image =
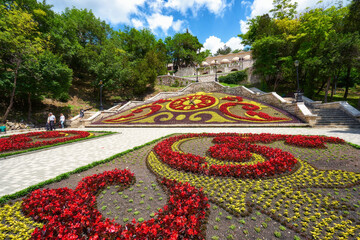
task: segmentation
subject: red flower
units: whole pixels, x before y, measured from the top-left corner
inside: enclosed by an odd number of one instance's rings
[[[267,143],[282,140],[286,143],[302,147],[325,147],[324,142],[330,142],[343,143],[344,141],[338,138],[313,136],[311,137],[274,134],[226,134],[222,133],[218,134],[204,134],[189,134],[178,136],[168,138],[157,144],[154,148],[155,153],[159,156],[160,160],[177,170],[188,172],[200,173],[205,175],[244,178],[255,178],[271,176],[277,174],[281,174],[292,170],[297,161],[291,153],[285,152],[280,149],[275,149],[265,146],[259,146],[252,143]],[[173,151],[172,147],[174,143],[180,140],[195,137],[214,137],[213,142],[219,144],[209,148],[209,152],[212,157],[225,161],[241,162],[250,159],[252,153],[256,153],[265,157],[267,161],[251,165],[214,165],[208,166],[204,157],[199,156],[187,153],[182,153]]]
[[[48,145],[52,145],[58,143],[87,137],[91,133],[83,131],[54,131],[50,132],[33,132],[25,134],[12,135],[8,137],[2,138],[0,140],[0,153],[3,152],[13,151],[32,148],[37,147]],[[70,136],[68,137],[64,136],[67,132]],[[52,138],[52,140],[42,140],[42,139]]]
[[[42,229],[35,229],[32,235],[32,239],[142,239],[177,239],[181,236],[181,239],[204,239],[201,229],[205,216],[205,212],[209,207],[208,201],[203,192],[191,186],[187,183],[184,184],[178,183],[174,180],[169,180],[165,179],[161,182],[169,189],[171,201],[164,207],[164,211],[159,211],[157,219],[151,219],[140,224],[133,220],[131,224],[123,226],[107,218],[105,220],[96,207],[96,193],[109,185],[120,184],[127,187],[134,179],[133,174],[127,170],[119,170],[115,169],[98,175],[89,176],[82,179],[75,190],[65,188],[37,190],[33,191],[29,196],[24,199],[22,206],[22,210],[28,217],[32,217],[36,221],[40,221],[45,223]]]

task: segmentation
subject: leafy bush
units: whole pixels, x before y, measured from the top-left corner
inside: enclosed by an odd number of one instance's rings
[[[220,76],[219,78],[219,82],[221,82],[229,84],[238,84],[243,81],[247,79],[247,74],[246,70],[241,70],[243,71],[239,71],[232,73],[231,73],[225,76]]]

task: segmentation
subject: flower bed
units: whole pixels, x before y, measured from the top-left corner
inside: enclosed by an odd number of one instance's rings
[[[139,106],[133,108],[113,115],[95,122],[94,124],[198,124],[214,124],[218,123],[225,124],[230,124],[253,123],[257,124],[268,123],[297,123],[302,122],[293,116],[285,111],[266,104],[242,97],[221,93],[209,93],[199,92],[166,99],[161,99],[152,103]]]
[[[254,134],[250,135],[236,136],[217,134],[188,134],[169,138],[161,142],[155,146],[154,150],[161,160],[177,170],[182,170],[212,176],[237,177],[242,178],[256,178],[270,176],[291,171],[298,161],[289,153],[278,149],[274,149],[264,146],[259,146],[251,143],[262,142],[271,142],[279,140],[284,140],[290,144],[298,146],[304,146],[304,137],[288,135]],[[222,144],[209,148],[210,155],[231,161],[241,161],[251,158],[251,152],[262,154],[268,161],[251,165],[208,165],[204,157],[176,152],[172,150],[172,145],[179,140],[194,137],[216,137],[213,142]],[[340,139],[321,137],[311,137],[310,140],[305,137],[305,142],[309,142],[315,146],[322,147],[325,141],[336,142],[344,142]]]
[[[315,136],[300,136],[268,134],[223,134],[190,134],[173,137],[165,140],[154,147],[153,151],[148,157],[149,168],[158,176],[189,183],[198,188],[203,188],[210,200],[225,209],[245,223],[240,217],[255,221],[257,217],[252,212],[257,211],[257,216],[264,214],[282,225],[279,232],[275,230],[275,237],[281,237],[281,231],[287,229],[295,232],[304,238],[325,239],[355,239],[360,233],[359,203],[356,199],[359,194],[353,195],[358,189],[360,181],[360,173],[337,170],[322,171],[315,168],[306,162],[295,158],[290,153],[280,149],[256,145],[255,143],[269,144],[280,143],[288,148],[303,149],[315,149],[314,151],[327,148],[327,144],[337,145],[344,144],[343,140],[338,138]],[[268,158],[275,159],[283,164],[292,163],[289,159],[297,160],[298,168],[278,171],[278,166],[274,167],[276,173],[262,174],[263,168],[253,172],[249,171],[242,175],[235,175],[233,171],[226,172],[229,169],[248,168],[247,162],[232,161],[233,153],[239,153],[244,150]],[[210,158],[192,153],[199,151],[195,142],[211,138],[215,146],[209,146],[208,152],[221,160],[231,161],[229,165],[209,165]],[[254,226],[255,232],[263,231],[269,223],[261,223],[260,227]],[[211,172],[212,166],[221,170],[217,172]],[[246,237],[249,232],[247,228],[243,233]],[[221,218],[213,217],[215,223]],[[273,170],[268,165],[265,171]],[[263,163],[270,162],[266,159]],[[253,165],[262,166],[259,163]],[[343,193],[339,197],[339,191]],[[188,147],[183,147],[184,143]],[[219,227],[215,225],[214,229]]]
[[[271,134],[192,134],[180,135],[174,143],[169,137],[158,144],[171,140],[168,148],[163,148],[167,155],[176,157],[180,155],[180,160],[189,161],[189,165],[182,163],[171,165],[162,160],[151,145],[117,157],[107,159],[105,164],[71,175],[67,178],[48,186],[50,189],[37,190],[11,205],[0,206],[0,238],[28,239],[32,233],[32,239],[52,239],[51,235],[68,239],[72,237],[76,239],[171,239],[253,239],[261,238],[272,239],[356,239],[360,234],[360,170],[356,165],[359,158],[359,150],[351,147],[341,139],[315,136],[298,136]],[[248,166],[269,162],[269,158],[280,158],[285,153],[293,156],[297,161],[296,165],[289,171],[259,177],[214,175],[210,175],[209,168],[214,165]],[[192,159],[199,162],[200,167],[207,166],[206,171],[192,172],[190,167]],[[236,154],[246,150],[252,154],[249,160],[236,161]],[[213,159],[210,148],[218,153],[217,159]],[[260,153],[258,148],[263,149],[272,156]],[[230,155],[227,150],[220,151],[224,147],[234,152]],[[19,209],[19,203],[23,210],[24,216]],[[132,173],[136,172],[136,183]],[[132,170],[113,170],[128,168]],[[208,201],[212,203],[209,210]],[[187,166],[191,170],[184,170]]]
[[[88,137],[91,133],[84,131],[72,131],[62,131],[40,132],[32,132],[24,134],[13,135],[6,137],[0,138],[0,154],[6,152],[22,150],[50,145],[54,145],[54,144],[66,142],[74,140]]]
[[[22,204],[23,213],[36,221],[46,223],[42,228],[36,228],[32,235],[32,239],[44,238],[49,239],[114,239],[118,238],[125,239],[203,239],[202,226],[208,206],[207,199],[203,193],[190,185],[177,183],[176,181],[163,179],[162,183],[169,189],[169,203],[159,210],[156,219],[152,218],[151,220],[140,223],[136,223],[135,218],[131,224],[122,225],[115,223],[108,218],[104,219],[100,213],[96,208],[96,194],[101,190],[108,186],[117,184],[121,185],[123,190],[135,181],[134,174],[127,170],[114,170],[83,178],[79,183],[75,190],[65,188],[37,190],[32,192],[29,196],[25,198]]]

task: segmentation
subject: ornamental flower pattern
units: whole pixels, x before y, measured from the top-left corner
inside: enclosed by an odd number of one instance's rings
[[[164,140],[155,146],[147,159],[148,166],[158,176],[176,180],[182,182],[189,182],[192,186],[203,189],[210,200],[234,215],[246,217],[251,215],[255,209],[268,216],[275,221],[294,231],[305,239],[355,239],[360,233],[359,217],[357,208],[348,203],[345,198],[331,194],[331,190],[344,189],[350,191],[357,191],[360,183],[360,174],[339,170],[319,170],[303,160],[295,158],[289,153],[279,149],[267,147],[258,144],[267,144],[281,141],[286,145],[302,148],[327,148],[327,144],[344,144],[344,140],[331,137],[270,134],[249,134],[222,133],[218,134],[189,134],[172,137]],[[214,146],[209,145],[206,155],[197,155],[187,152],[183,152],[183,144],[189,146],[201,142],[204,137],[206,143],[211,139]],[[268,164],[265,169],[260,167],[265,163],[269,163],[272,158],[278,165]],[[252,153],[251,160],[245,159],[246,151]],[[237,169],[249,169],[247,171],[237,173]],[[240,157],[240,161],[233,161],[236,157]],[[292,166],[293,159],[297,162]],[[218,159],[212,159],[212,154]],[[253,166],[258,166],[254,170]]]
[[[171,137],[161,142],[154,147],[154,151],[163,162],[175,169],[212,176],[217,176],[241,178],[255,178],[268,177],[274,175],[292,171],[297,161],[292,154],[283,151],[279,149],[275,149],[264,146],[260,146],[252,143],[257,142],[266,142],[289,138],[289,135],[277,135],[277,137],[270,135],[262,135],[261,137],[257,135],[246,137],[237,136],[231,137],[226,136],[214,138],[214,142],[225,144],[217,145],[209,149],[210,154],[230,161],[240,161],[251,158],[251,152],[263,155],[267,160],[264,162],[251,165],[210,165],[206,162],[205,157],[173,151],[172,146],[180,140],[195,137],[215,137],[219,135],[215,134],[188,134],[179,136]]]
[[[157,101],[136,107],[110,116],[93,123],[94,124],[124,124],[128,125],[147,124],[209,124],[240,124],[249,123],[253,124],[270,123],[298,123],[302,121],[283,110],[278,109],[272,106],[239,96],[237,96],[221,93],[209,93],[199,92],[197,93],[184,95],[166,99],[161,99]]]
[[[157,217],[141,223],[137,223],[134,219],[131,224],[121,225],[107,218],[105,219],[96,208],[96,193],[108,186],[117,184],[125,188],[135,182],[134,174],[127,170],[120,170],[116,169],[111,171],[107,171],[103,173],[86,177],[81,180],[75,190],[65,188],[37,190],[33,191],[29,196],[25,198],[22,204],[22,209],[26,216],[30,217],[36,221],[45,223],[42,228],[36,228],[32,235],[31,239],[148,239],[204,239],[202,227],[206,213],[209,207],[207,197],[199,190],[186,183],[182,184],[174,180],[163,179],[162,184],[168,188],[170,196],[167,204],[157,213]]]
[[[280,146],[284,149],[293,149],[309,148],[314,149],[343,147],[335,145],[346,143],[341,139],[329,137],[270,134],[247,134],[222,133],[218,134],[189,134],[168,138],[157,144],[147,156],[147,166],[158,178],[162,178],[162,185],[168,190],[169,196],[167,204],[151,219],[147,221],[140,220],[121,225],[103,216],[96,208],[96,195],[111,185],[120,185],[119,192],[135,184],[135,175],[128,170],[113,170],[83,178],[74,190],[65,188],[36,190],[14,205],[0,208],[4,217],[6,209],[18,209],[21,204],[22,212],[26,215],[14,230],[23,232],[23,237],[32,233],[32,239],[199,239],[205,239],[204,228],[207,219],[205,216],[209,209],[208,199],[235,216],[253,216],[255,211],[259,211],[305,239],[356,239],[360,232],[358,209],[349,202],[342,200],[343,196],[329,195],[329,190],[343,189],[345,194],[350,194],[357,190],[360,182],[360,174],[337,170],[322,171],[280,149],[263,145]],[[228,167],[230,169],[241,166],[248,170],[242,175],[235,175],[225,167],[217,172],[210,171],[212,166]],[[208,147],[201,150],[204,154],[198,156],[187,151],[190,146],[201,142],[205,143]],[[259,165],[269,163],[271,158],[283,163],[284,169],[280,171],[273,165],[268,165],[266,175]],[[25,232],[19,227],[26,221],[32,229]],[[287,168],[293,158],[297,162],[289,169]],[[49,137],[56,138],[56,133],[52,133]],[[254,171],[249,166],[259,166]],[[163,161],[160,156],[169,156]],[[38,228],[32,232],[36,225]],[[358,198],[354,197],[356,203]]]

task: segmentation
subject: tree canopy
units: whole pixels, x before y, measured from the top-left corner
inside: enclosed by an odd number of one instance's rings
[[[232,49],[228,46],[224,45],[223,47],[218,49],[216,53],[213,55],[217,56],[220,55],[224,55],[228,54],[232,52]]]
[[[274,90],[280,87],[280,91],[296,90],[296,69],[294,65],[295,60],[299,61],[300,88],[304,91],[306,96],[312,97],[325,88],[325,103],[327,99],[328,91],[338,83],[346,87],[345,98],[346,100],[348,90],[356,81],[359,83],[360,68],[358,60],[360,56],[359,21],[359,0],[353,0],[349,6],[316,7],[297,15],[297,4],[291,4],[289,0],[273,0],[274,8],[267,14],[248,20],[249,29],[247,33],[239,35],[243,40],[243,44],[252,46],[255,71],[261,76],[263,87]]]
[[[34,0],[3,0],[0,9],[0,92],[8,102],[5,114],[1,117],[4,122],[13,106],[15,100],[25,100],[28,104],[28,118],[31,119],[31,102],[44,96],[61,100],[68,100],[70,86],[77,85],[90,87],[94,89],[92,98],[97,99],[99,83],[103,82],[104,90],[127,99],[135,97],[141,97],[148,89],[153,87],[157,75],[166,74],[166,64],[168,63],[167,48],[163,40],[157,40],[153,34],[147,29],[138,30],[131,28],[115,31],[104,21],[98,18],[90,11],[86,9],[67,8],[61,13],[55,13],[45,1],[41,2]],[[197,56],[186,58],[186,62],[197,60]],[[201,44],[195,48],[200,49]]]
[[[187,32],[185,33],[178,33],[171,37],[170,36],[165,39],[166,48],[169,61],[174,63],[174,68],[177,69],[180,67],[194,66],[201,63],[205,59],[209,53],[208,51],[200,52],[200,51],[203,46],[198,40],[198,38]]]

